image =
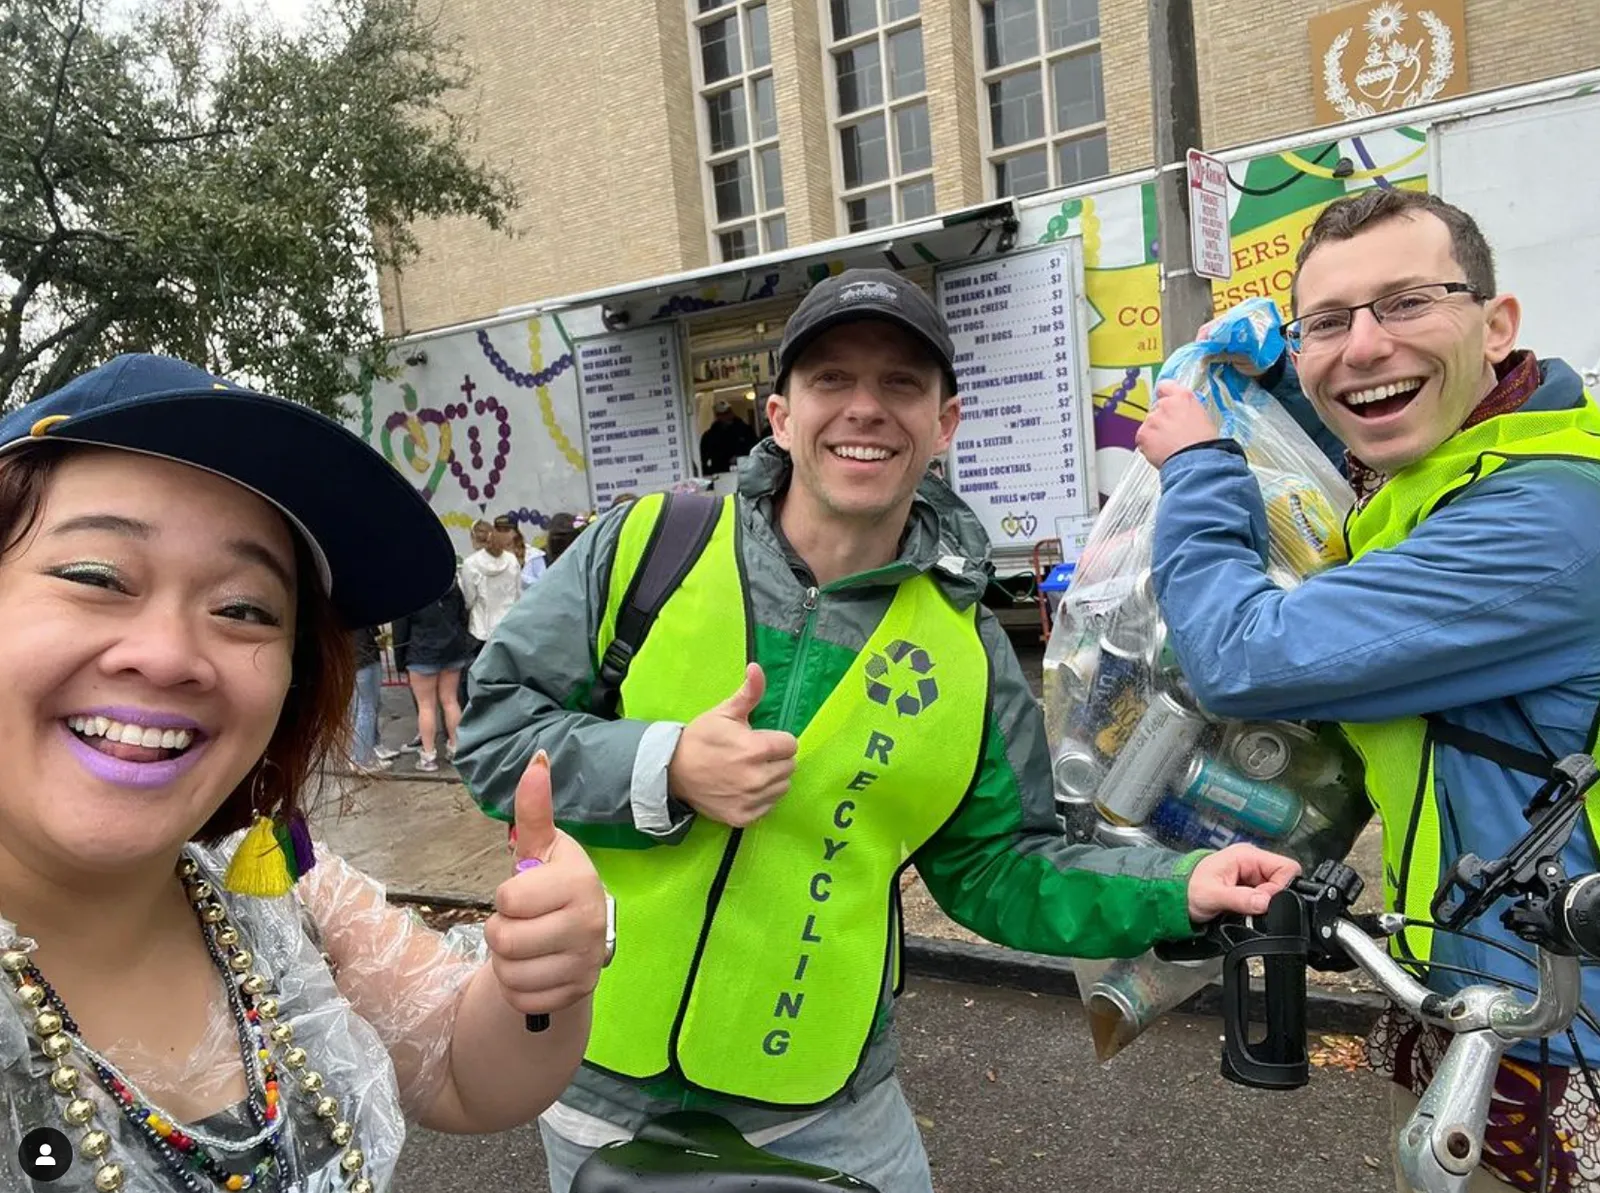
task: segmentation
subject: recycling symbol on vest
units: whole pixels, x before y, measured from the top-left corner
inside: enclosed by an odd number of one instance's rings
[[[867,698],[886,707],[893,706],[901,716],[915,716],[939,697],[937,683],[931,676],[934,664],[927,651],[911,642],[897,639],[888,644],[883,652],[874,652],[864,664]]]

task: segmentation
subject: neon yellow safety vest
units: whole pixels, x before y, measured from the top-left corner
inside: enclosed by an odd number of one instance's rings
[[[1514,460],[1537,458],[1571,459],[1600,463],[1600,409],[1586,392],[1583,406],[1559,411],[1524,411],[1493,417],[1452,437],[1422,460],[1396,474],[1347,522],[1346,533],[1352,561],[1371,550],[1391,548],[1402,542],[1425,517],[1471,485]],[[1431,919],[1430,904],[1442,875],[1440,814],[1434,780],[1434,745],[1427,722],[1419,716],[1378,723],[1345,723],[1341,727],[1365,761],[1367,791],[1382,820],[1386,907],[1423,921]],[[1424,961],[1430,957],[1433,931],[1425,927],[1408,927],[1390,943],[1395,953]],[[1600,816],[1591,804],[1588,819],[1600,841]]]
[[[866,1051],[886,976],[899,957],[898,876],[912,854],[954,814],[978,771],[987,713],[988,657],[976,629],[976,608],[958,612],[931,578],[921,576],[904,583],[854,662],[799,735],[797,766],[788,794],[758,822],[739,831],[701,816],[675,845],[640,836],[640,848],[592,847],[588,850],[616,903],[618,952],[598,988],[587,1063],[617,1075],[643,1081],[672,1074],[708,1092],[784,1108],[820,1105],[845,1088]],[[749,657],[750,625],[738,553],[736,503],[727,499],[705,550],[661,609],[622,682],[619,716],[688,722],[738,690]],[[637,502],[620,533],[597,650],[602,657],[663,504],[658,495]],[[810,629],[808,624],[793,664],[798,684]]]

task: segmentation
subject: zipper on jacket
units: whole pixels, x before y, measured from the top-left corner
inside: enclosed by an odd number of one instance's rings
[[[790,679],[781,710],[777,728],[790,732],[804,678],[804,664],[814,629],[816,612],[819,603],[820,589],[814,585],[807,588],[802,606],[807,613],[798,638]]]

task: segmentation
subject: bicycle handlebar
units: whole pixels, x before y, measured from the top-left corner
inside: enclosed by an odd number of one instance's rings
[[[1445,930],[1454,930],[1508,896],[1516,898],[1501,920],[1538,950],[1538,986],[1531,1002],[1503,984],[1474,984],[1447,995],[1431,990],[1406,971],[1379,941],[1399,932],[1408,921],[1401,915],[1351,917],[1349,910],[1364,886],[1358,874],[1340,862],[1326,861],[1275,897],[1263,917],[1224,917],[1208,926],[1204,941],[1226,954],[1223,971],[1224,1077],[1261,1088],[1299,1088],[1310,1080],[1305,1021],[1305,969],[1365,970],[1391,1000],[1420,1020],[1453,1033],[1445,1057],[1397,1142],[1400,1167],[1414,1188],[1424,1193],[1463,1193],[1481,1159],[1484,1129],[1501,1056],[1518,1041],[1547,1037],[1566,1029],[1581,1008],[1581,955],[1600,956],[1600,873],[1568,881],[1560,856],[1600,774],[1588,755],[1563,759],[1526,811],[1531,828],[1503,857],[1487,864],[1467,854],[1449,869],[1431,908]],[[1253,1043],[1249,1020],[1250,961],[1259,957],[1265,972],[1265,1034]],[[1157,951],[1174,958],[1203,955],[1189,942]]]

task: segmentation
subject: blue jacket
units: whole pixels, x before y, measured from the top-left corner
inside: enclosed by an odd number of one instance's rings
[[[1239,453],[1209,444],[1174,455],[1163,467],[1152,557],[1157,595],[1179,661],[1200,702],[1218,716],[1372,722],[1431,713],[1539,754],[1544,746],[1557,757],[1590,749],[1600,717],[1600,470],[1581,462],[1534,460],[1505,466],[1426,518],[1401,545],[1313,577],[1294,591],[1278,590],[1265,576],[1266,518],[1259,489]],[[1440,744],[1435,755],[1445,865],[1467,851],[1487,860],[1499,857],[1528,827],[1521,813],[1539,782]],[[1478,942],[1436,933],[1432,987],[1447,992],[1474,980],[1439,968],[1449,964],[1533,985],[1533,966]],[[1582,381],[1565,363],[1541,361],[1542,383],[1524,409],[1564,409],[1583,402]],[[1564,858],[1571,876],[1596,870],[1596,842],[1581,821]],[[1498,905],[1471,927],[1527,956],[1533,950],[1501,926]],[[1585,969],[1585,1005],[1600,1012],[1600,969]],[[1585,1057],[1600,1062],[1600,1035],[1574,1022]],[[1575,1058],[1565,1037],[1551,1040],[1551,1059],[1571,1065]],[[1537,1045],[1513,1050],[1534,1058]]]

